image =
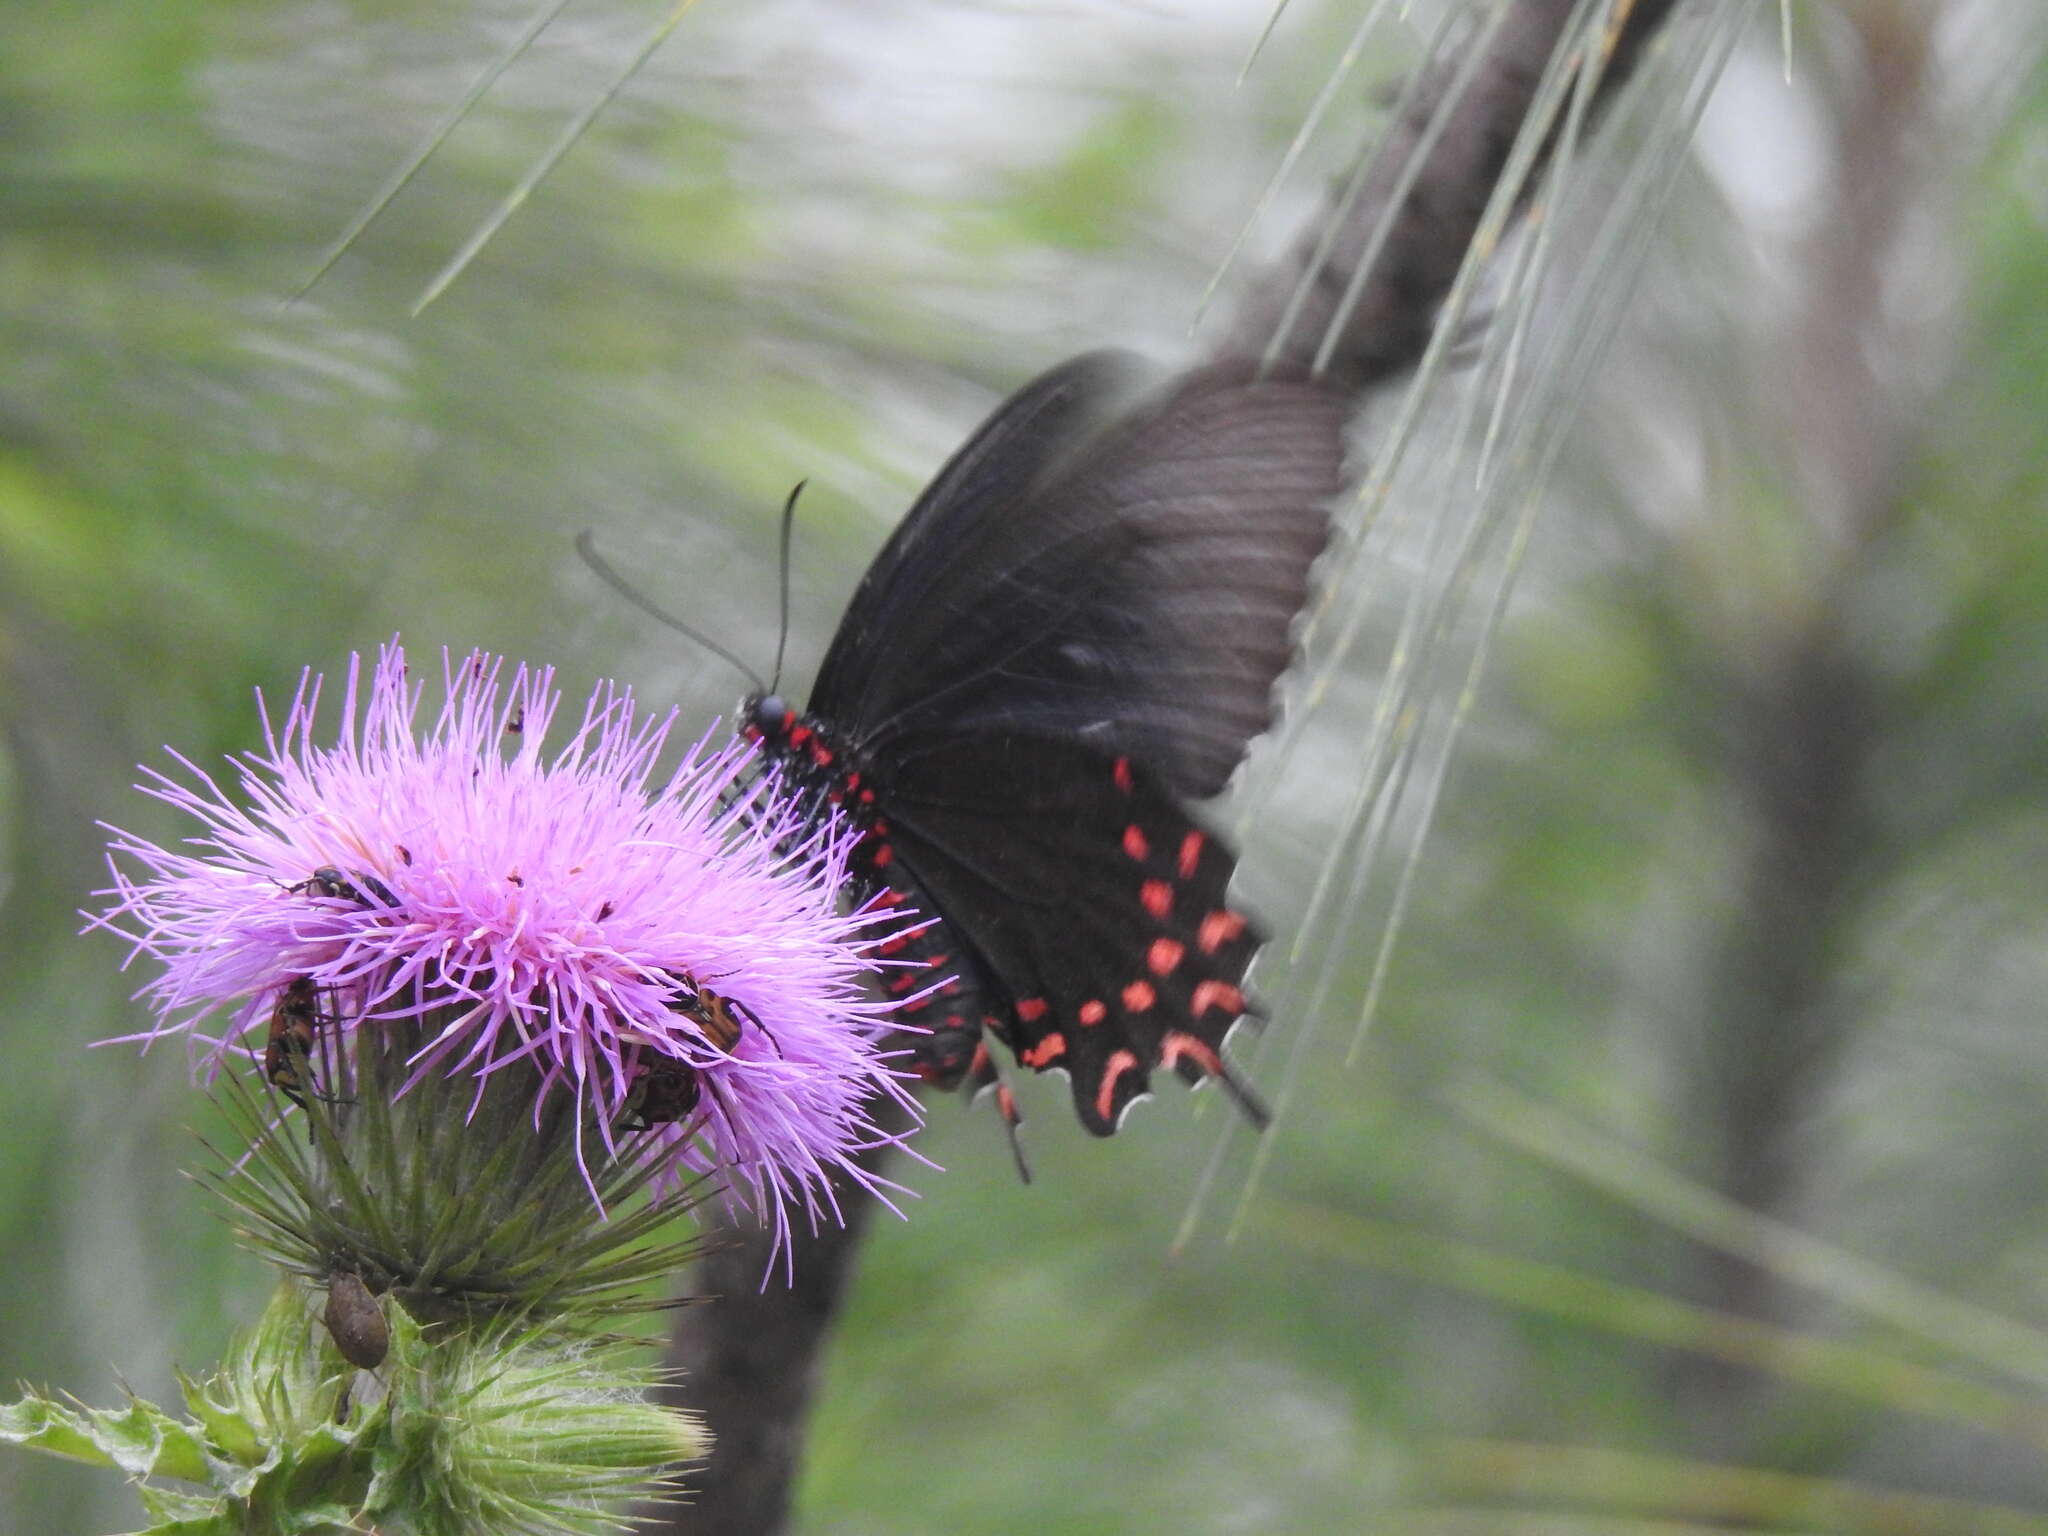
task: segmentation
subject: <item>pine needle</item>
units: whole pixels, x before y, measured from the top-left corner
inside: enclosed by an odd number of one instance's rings
[[[321,257],[311,274],[287,296],[286,305],[294,304],[317,285],[379,215],[399,195],[509,67],[518,60],[545,29],[565,10],[570,0],[549,0],[500,56],[475,79],[462,99],[435,127],[410,156],[387,179]]]
[[[698,0],[680,0],[602,93],[572,119],[561,135],[519,181],[428,285],[409,311],[415,318],[447,290],[582,136],[599,115],[629,83],[696,4]]]

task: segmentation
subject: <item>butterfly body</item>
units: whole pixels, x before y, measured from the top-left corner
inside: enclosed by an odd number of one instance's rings
[[[1291,625],[1328,532],[1325,504],[1338,488],[1346,402],[1326,388],[1218,368],[1194,373],[1152,401],[1126,406],[1124,360],[1094,353],[1053,369],[1006,401],[937,476],[865,574],[823,662],[805,714],[760,695],[745,704],[743,728],[814,815],[837,809],[862,832],[849,869],[863,896],[924,918],[881,946],[906,1021],[928,1031],[912,1047],[929,1080],[995,1085],[1007,1119],[1016,1115],[987,1050],[992,1036],[1028,1067],[1068,1073],[1079,1118],[1093,1134],[1111,1135],[1158,1066],[1220,1080],[1255,1121],[1264,1114],[1223,1056],[1223,1036],[1250,1009],[1242,979],[1263,935],[1226,897],[1236,859],[1184,805],[1222,790],[1251,739],[1271,722],[1271,688],[1292,657]]]

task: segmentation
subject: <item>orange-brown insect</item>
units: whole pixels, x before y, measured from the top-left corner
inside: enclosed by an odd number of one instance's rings
[[[652,1055],[639,1070],[626,1107],[628,1130],[644,1130],[656,1125],[687,1121],[696,1111],[707,1085],[716,1097],[716,1086],[707,1084],[702,1072],[687,1063],[665,1055]],[[689,1018],[707,1043],[724,1055],[731,1055],[748,1026],[772,1037],[747,1006],[718,993],[681,971],[665,973],[676,986],[667,1006]]]
[[[312,1062],[319,1051],[321,1026],[337,1022],[336,1016],[321,1009],[319,989],[310,976],[297,976],[283,987],[271,1014],[262,1067],[267,1080],[302,1110],[306,1110],[309,1096],[332,1102],[331,1097],[314,1088]]]
[[[311,977],[296,977],[285,985],[272,1012],[263,1059],[264,1074],[268,1081],[301,1109],[306,1109],[311,1077],[311,1059],[318,1042],[318,1030],[325,1017],[319,1009],[318,989]]]
[[[715,992],[685,973],[671,971],[666,973],[678,986],[669,1004],[671,1009],[682,1013],[696,1024],[708,1043],[724,1054],[730,1055],[739,1042],[744,1027],[752,1027],[773,1038],[749,1008],[735,1000]]]

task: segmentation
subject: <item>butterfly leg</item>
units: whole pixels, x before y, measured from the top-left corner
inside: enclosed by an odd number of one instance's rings
[[[970,1097],[978,1101],[982,1094],[992,1092],[997,1110],[1003,1122],[1017,1170],[1023,1184],[1032,1183],[1032,1176],[1021,1138],[1022,1116],[1013,1091],[1003,1077],[995,1056],[989,1046],[990,1035],[985,1030],[976,1043],[965,1079]]]
[[[1193,1085],[1208,1079],[1216,1081],[1255,1130],[1264,1131],[1270,1123],[1271,1112],[1257,1094],[1220,1051],[1193,1035],[1182,1031],[1168,1031],[1161,1045],[1161,1065],[1171,1065],[1183,1079]]]

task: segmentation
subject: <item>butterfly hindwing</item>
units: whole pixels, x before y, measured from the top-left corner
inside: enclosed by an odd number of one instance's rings
[[[889,837],[894,857],[914,868],[949,929],[964,938],[968,971],[994,979],[983,1000],[999,1034],[1027,1067],[1068,1073],[1081,1123],[1097,1135],[1109,1135],[1159,1065],[1172,1065],[1192,1080],[1216,1076],[1257,1121],[1264,1113],[1223,1059],[1223,1038],[1251,1006],[1243,991],[1243,975],[1263,936],[1226,895],[1235,861],[1225,844],[1194,821],[1139,765],[1068,743],[1036,738],[973,738],[922,759],[892,789]]]

